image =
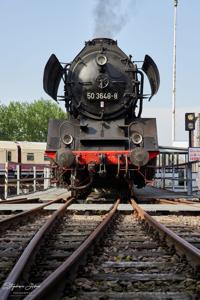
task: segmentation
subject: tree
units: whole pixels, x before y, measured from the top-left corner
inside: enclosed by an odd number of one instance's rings
[[[47,138],[48,124],[49,119],[62,119],[66,118],[66,114],[57,104],[53,103],[49,100],[40,99],[35,101],[31,103],[10,102],[8,106],[0,103],[0,140],[32,141],[41,142],[46,141]]]

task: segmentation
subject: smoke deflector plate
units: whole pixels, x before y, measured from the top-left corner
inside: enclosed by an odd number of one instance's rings
[[[151,57],[147,55],[146,54],[144,61],[142,68],[142,69],[146,74],[149,80],[151,88],[151,95],[149,99],[150,100],[157,92],[159,88],[160,82],[160,78],[158,69],[155,63]]]
[[[57,58],[54,54],[52,54],[49,59],[45,67],[43,79],[43,87],[46,93],[52,97],[53,99],[57,101],[57,93],[59,84],[63,74],[64,73],[64,69]]]

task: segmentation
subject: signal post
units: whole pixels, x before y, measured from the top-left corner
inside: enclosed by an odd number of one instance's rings
[[[195,121],[196,123],[195,113],[185,113],[185,130],[189,132],[189,142],[188,155],[188,159],[187,176],[187,193],[190,197],[192,194],[192,163],[189,156],[190,148],[194,147],[194,139],[193,141],[194,133],[193,135],[195,128]]]

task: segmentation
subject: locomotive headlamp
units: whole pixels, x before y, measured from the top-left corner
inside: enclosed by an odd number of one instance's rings
[[[96,61],[99,66],[104,66],[107,62],[107,57],[105,55],[101,54],[99,54],[98,56],[97,54]]]
[[[195,113],[186,113],[185,116],[185,129],[186,131],[190,131],[195,129],[195,123],[196,119],[195,117]]]
[[[134,132],[131,138],[132,138],[133,143],[136,144],[140,144],[142,142],[143,138],[141,134],[137,132]]]
[[[64,134],[62,138],[63,143],[66,145],[70,145],[72,143],[73,139],[73,137],[72,136],[68,134]]]

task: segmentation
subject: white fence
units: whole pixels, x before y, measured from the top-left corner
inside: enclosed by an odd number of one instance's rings
[[[21,165],[16,165],[16,170],[11,173],[9,169],[9,167],[8,163],[5,163],[5,169],[1,171],[1,194],[3,194],[4,199],[7,199],[9,195],[13,194],[13,190],[15,195],[25,194],[30,192],[34,192],[38,190],[47,189],[50,187],[51,183],[51,171],[50,167],[47,166],[43,168],[38,168],[38,166],[34,166],[30,169],[21,171],[20,166]]]

